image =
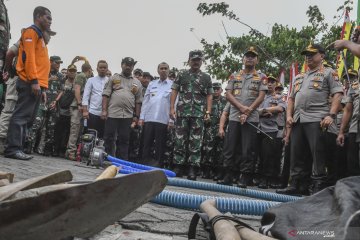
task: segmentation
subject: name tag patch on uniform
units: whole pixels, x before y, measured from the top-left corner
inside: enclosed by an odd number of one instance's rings
[[[121,80],[119,79],[114,79],[113,82],[113,84],[120,84],[121,82]]]

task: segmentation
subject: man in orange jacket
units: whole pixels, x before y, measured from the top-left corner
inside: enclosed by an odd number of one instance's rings
[[[20,42],[18,59],[16,68],[19,79],[17,83],[18,98],[13,115],[10,121],[9,130],[7,136],[7,147],[5,151],[5,157],[21,160],[28,160],[33,157],[29,155],[26,155],[23,151],[23,141],[25,137],[26,130],[32,122],[38,107],[42,93],[42,90],[48,88],[48,78],[50,70],[50,65],[47,47],[43,35],[43,31],[49,31],[52,22],[52,18],[50,10],[44,7],[40,6],[35,8],[33,14],[34,24],[22,32]]]

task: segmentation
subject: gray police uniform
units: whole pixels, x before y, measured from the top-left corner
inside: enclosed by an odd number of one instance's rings
[[[109,97],[108,108],[108,117],[105,124],[105,128],[104,137],[106,152],[114,157],[115,153],[115,147],[116,139],[118,140],[116,148],[117,148],[117,156],[125,160],[128,160],[130,127],[133,117],[136,104],[140,104],[142,101],[142,86],[139,80],[131,76],[127,77],[121,74],[115,73],[110,79],[104,87],[103,96]]]
[[[261,152],[260,157],[262,169],[261,173],[268,178],[268,180],[274,182],[279,173],[280,167],[280,161],[282,146],[282,142],[280,138],[277,138],[279,130],[279,124],[278,126],[279,116],[283,113],[273,114],[270,116],[262,115],[260,112],[260,128],[270,136],[274,139],[270,140],[266,135],[260,134],[261,142]],[[263,103],[259,107],[260,111],[263,111],[260,109],[266,109],[266,108],[279,106],[283,108],[284,112],[286,109],[286,103],[279,97],[272,94],[267,94],[264,99]]]
[[[239,116],[242,114],[235,106],[231,105],[227,135],[227,138],[223,153],[224,157],[224,167],[233,170],[236,164],[235,163],[237,148],[241,148],[240,172],[246,174],[252,174],[254,170],[254,166],[256,155],[256,129],[248,124],[246,123],[241,125]],[[226,88],[227,91],[231,91],[231,93],[242,105],[249,106],[254,102],[259,95],[260,91],[268,91],[266,75],[259,71],[248,74],[242,70],[239,72],[231,75],[230,79]],[[257,111],[253,111],[248,117],[246,121],[258,125],[259,120],[259,115]]]
[[[359,86],[359,82],[356,82],[351,85],[347,95],[345,98],[345,103],[351,103],[353,107],[352,116],[350,122],[350,124],[347,145],[348,143],[347,150],[347,176],[353,176],[360,175],[359,146],[356,140],[356,137],[358,133],[358,129],[359,109],[359,95],[360,91]]]
[[[318,180],[317,184],[326,179],[325,157],[326,159],[326,145],[324,137],[324,132],[320,127],[320,121],[330,113],[329,96],[338,93],[343,93],[342,86],[338,79],[337,74],[333,69],[322,66],[314,70],[310,70],[303,74],[296,76],[290,96],[294,101],[294,111],[293,118],[295,123],[292,130],[291,137],[291,167],[290,176],[295,181],[302,181],[304,184],[304,177],[312,176],[313,180]],[[312,156],[312,162],[304,157],[304,156]]]

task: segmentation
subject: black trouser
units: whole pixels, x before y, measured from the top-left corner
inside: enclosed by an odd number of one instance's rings
[[[235,169],[237,159],[236,154],[241,150],[240,165],[240,172],[245,173],[252,174],[254,170],[254,166],[256,159],[256,129],[252,126],[247,123],[243,124],[243,125],[239,122],[233,121],[229,121],[226,143],[224,146],[223,154],[224,158],[224,168],[230,168]],[[257,125],[257,122],[252,124]]]
[[[305,178],[310,175],[311,175],[314,180],[326,180],[326,170],[325,166],[326,152],[326,141],[325,132],[322,131],[320,127],[320,122],[302,123],[298,122],[292,127],[291,138],[291,159],[290,176],[294,179],[301,179]],[[310,156],[313,158],[305,157],[305,156]]]
[[[69,138],[70,130],[70,120],[71,116],[61,115],[60,115],[57,122],[56,121],[55,132],[55,153],[61,154],[65,154],[66,150],[67,143]]]
[[[36,113],[40,103],[41,95],[35,96],[32,93],[31,88],[31,84],[19,79],[18,79],[16,84],[16,88],[18,93],[18,99],[12,116],[9,124],[7,136],[7,147],[5,151],[5,155],[11,155],[18,151],[22,151],[26,132],[26,128],[30,128],[35,118]]]
[[[89,129],[95,129],[97,132],[97,137],[101,139],[103,139],[104,133],[105,124],[105,120],[101,119],[101,117],[93,114],[89,113],[88,126]]]
[[[262,141],[261,142],[261,154],[262,170],[261,172],[264,176],[269,177],[276,177],[279,175],[280,169],[280,160],[282,148],[281,139],[277,138],[276,139],[277,133],[278,132],[268,132],[267,134],[271,136],[274,139],[271,139],[265,135],[261,134]]]
[[[356,142],[356,134],[358,133],[349,133],[348,136],[347,156],[347,176],[355,176],[360,175],[360,170],[359,151],[359,143]]]
[[[162,166],[163,164],[164,154],[166,145],[167,129],[167,125],[162,123],[152,122],[145,122],[143,130],[143,152],[142,157],[144,164],[148,165],[157,166]],[[152,151],[154,144],[154,140],[155,142],[155,162],[152,161]]]
[[[326,164],[328,181],[328,185],[334,185],[339,178],[340,180],[342,169],[346,168],[346,159],[343,147],[338,146],[336,142],[337,135],[334,133],[326,132],[325,137],[326,135]]]
[[[104,136],[105,146],[106,151],[109,155],[113,156],[117,153],[119,153],[115,156],[124,160],[128,160],[129,141],[130,131],[130,126],[132,122],[132,118],[109,118],[106,120]]]

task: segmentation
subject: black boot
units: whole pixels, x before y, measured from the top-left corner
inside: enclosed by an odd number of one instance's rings
[[[258,185],[259,188],[263,189],[267,189],[269,188],[269,184],[268,179],[265,175],[260,181],[260,183]]]
[[[252,185],[252,176],[248,173],[242,173],[239,178],[239,180],[237,184],[238,187],[243,188],[248,188],[246,187]]]
[[[178,164],[174,164],[174,167],[173,172],[177,175],[175,176],[180,178],[183,177],[184,169],[184,165]]]
[[[215,176],[213,178],[214,181],[223,180],[224,176],[224,169],[221,167],[219,167],[216,172]]]
[[[288,187],[284,188],[285,189],[280,189],[276,190],[276,193],[281,194],[297,196],[299,196],[304,195],[301,193],[304,193],[304,189],[299,187],[299,180],[297,179],[291,179]]]
[[[219,179],[217,182],[217,184],[232,186],[233,184],[233,171],[228,169],[225,170],[225,175],[223,179]]]
[[[202,169],[202,178],[206,179],[210,179],[210,170],[211,172],[210,166],[203,166]]]
[[[188,173],[187,179],[190,180],[196,181],[197,175],[197,167],[192,165],[190,165]]]
[[[322,190],[327,187],[326,180],[318,179],[320,180],[313,180],[310,188],[308,188],[311,195],[316,193]]]

